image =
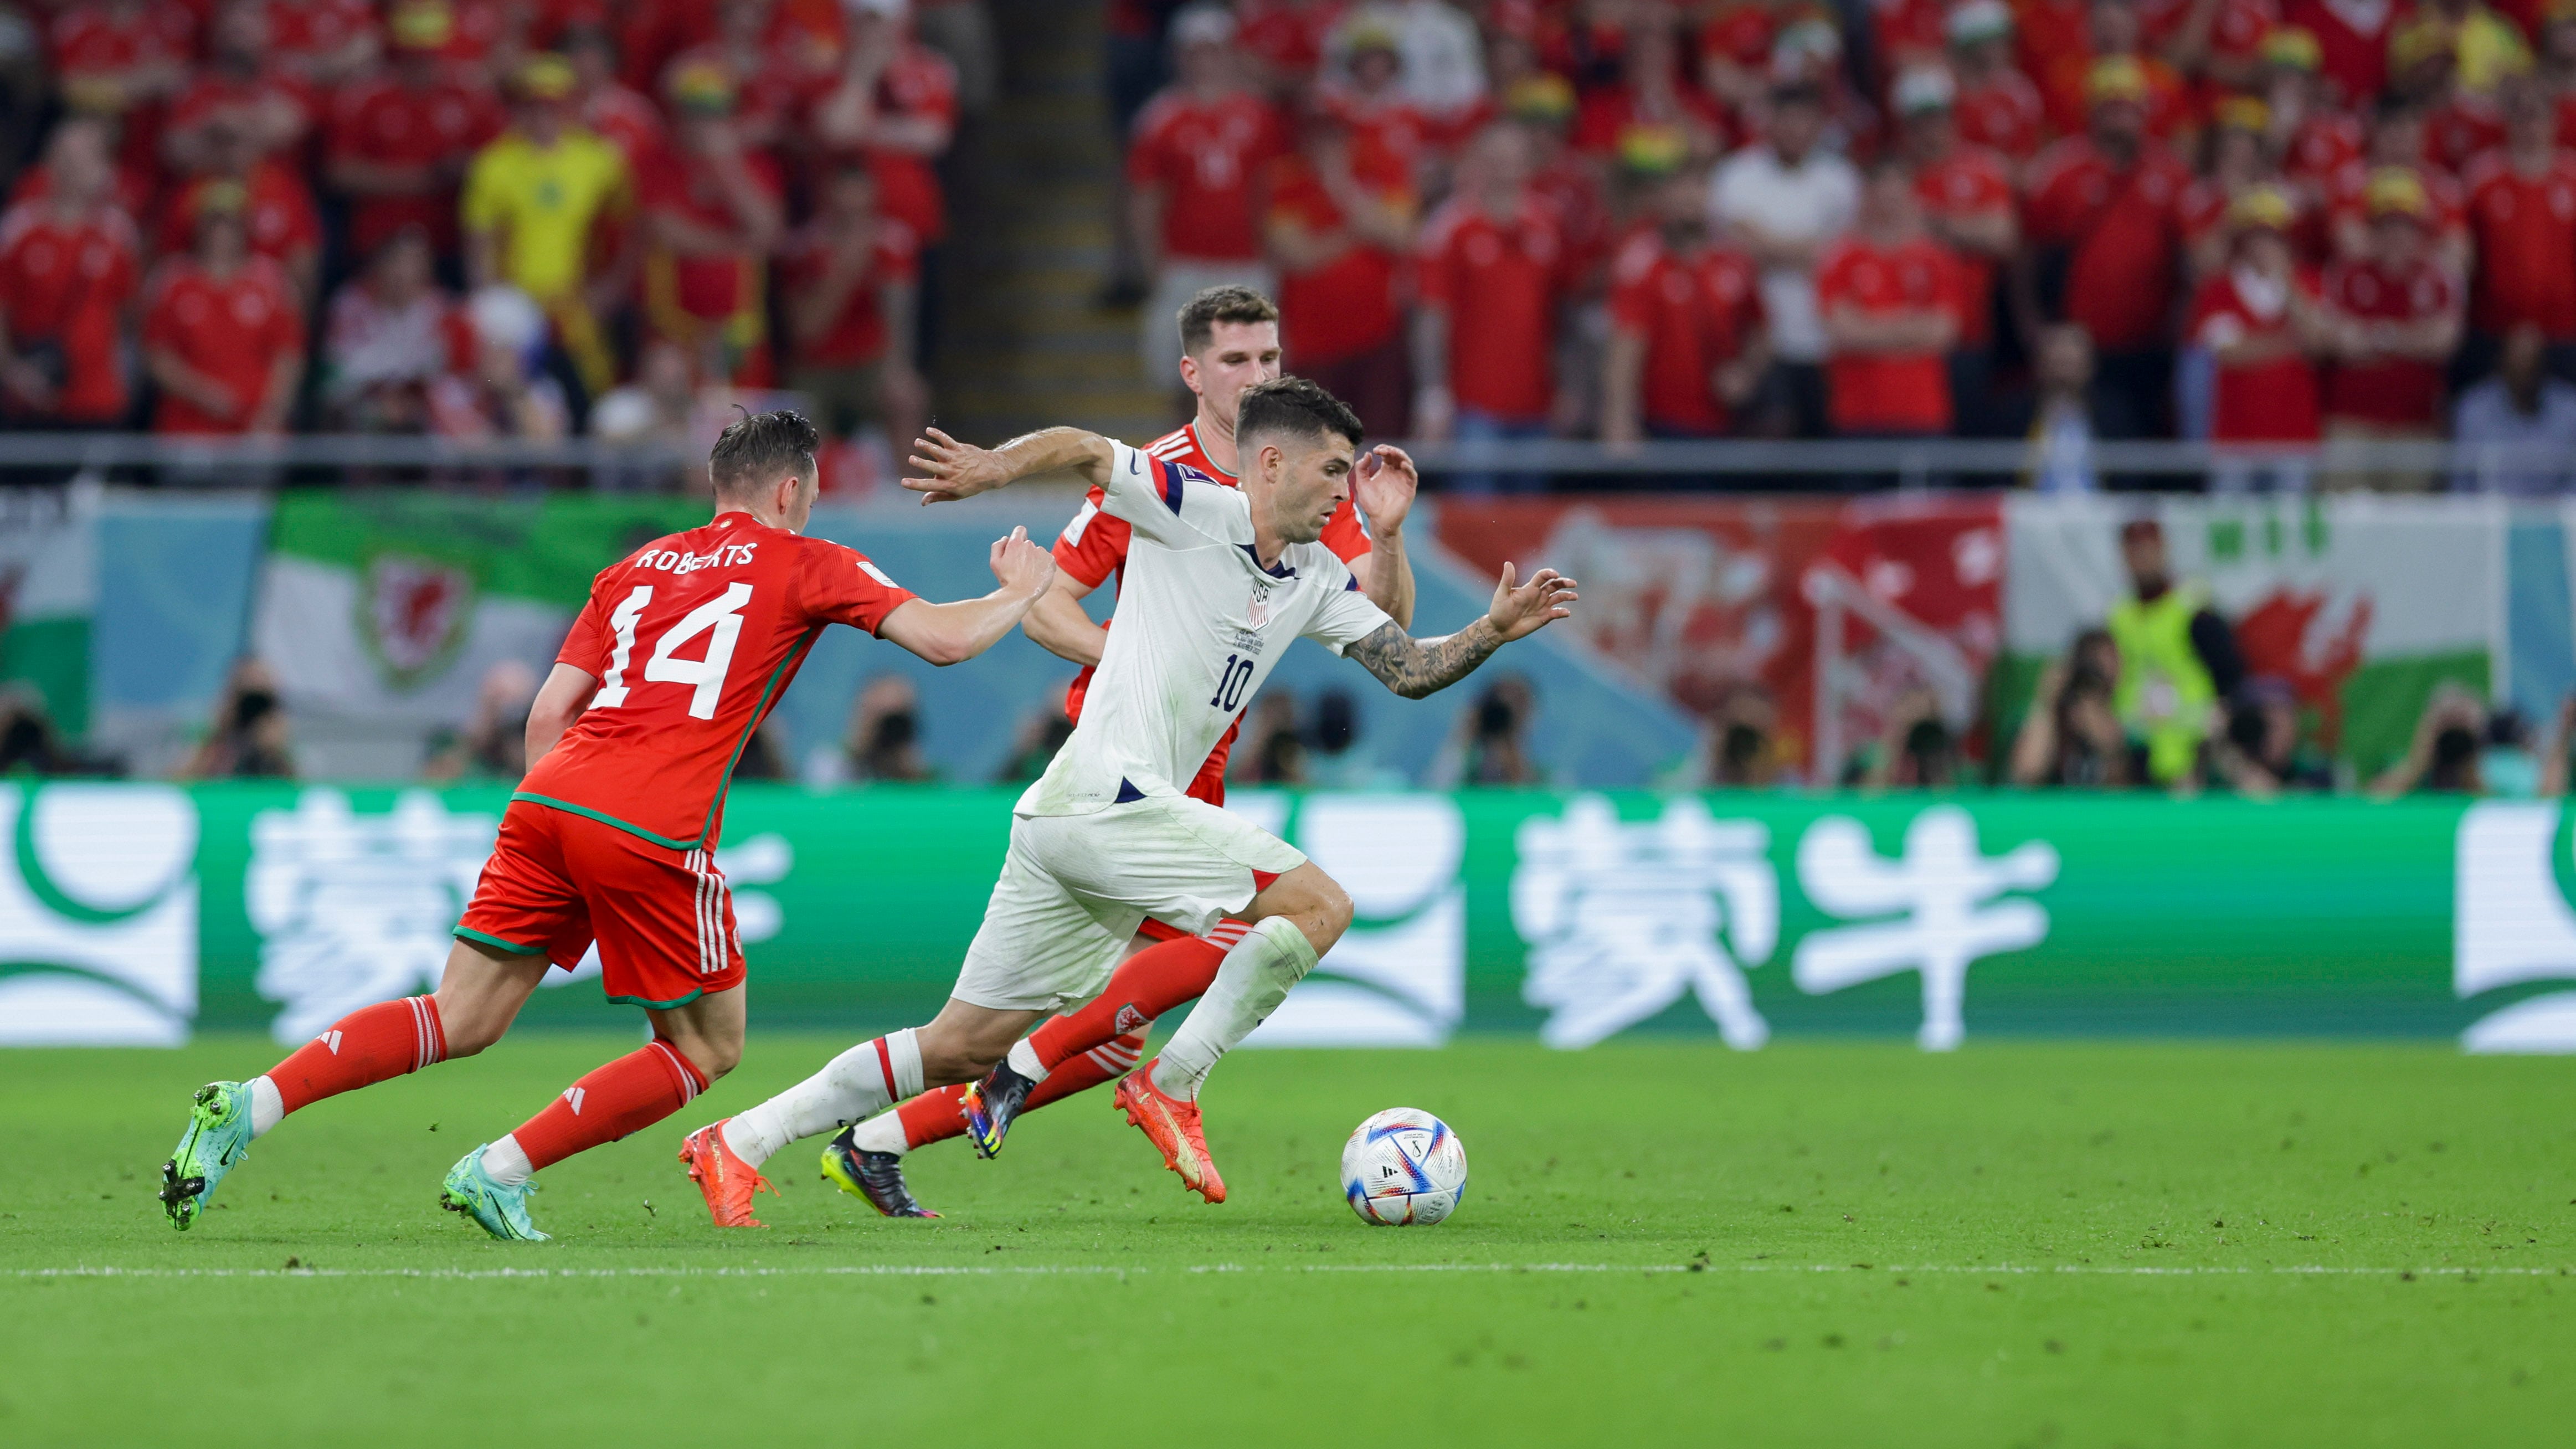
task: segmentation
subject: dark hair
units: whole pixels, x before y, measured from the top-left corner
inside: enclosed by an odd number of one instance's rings
[[[819,435],[814,425],[799,413],[784,409],[757,414],[747,412],[723,430],[710,453],[710,475],[716,495],[726,497],[759,485],[791,471],[801,477],[815,472]]]
[[[1212,344],[1214,326],[1220,322],[1245,324],[1278,323],[1280,315],[1274,302],[1251,288],[1229,284],[1206,288],[1195,295],[1178,313],[1178,325],[1183,352],[1193,354]]]
[[[1292,376],[1284,376],[1251,386],[1241,394],[1236,431],[1239,452],[1255,436],[1274,435],[1309,438],[1328,434],[1342,436],[1357,449],[1365,433],[1360,420],[1351,408],[1314,381]]]

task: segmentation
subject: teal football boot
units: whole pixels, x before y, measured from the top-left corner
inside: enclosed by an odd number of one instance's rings
[[[163,1172],[163,1184],[158,1195],[175,1228],[185,1232],[204,1209],[221,1180],[245,1158],[252,1141],[250,1091],[245,1083],[221,1081],[207,1084],[194,1094],[188,1123]]]
[[[482,1145],[467,1153],[445,1177],[441,1199],[442,1207],[469,1216],[495,1239],[506,1241],[547,1241],[550,1236],[534,1227],[527,1210],[527,1198],[539,1189],[534,1179],[514,1187],[496,1182],[481,1164]]]

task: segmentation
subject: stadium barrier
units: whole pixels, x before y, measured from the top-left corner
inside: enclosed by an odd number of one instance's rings
[[[1536,792],[1239,794],[1230,806],[1284,834],[1351,889],[1359,923],[1255,1038],[1268,1044],[1437,1045],[1460,1031],[1530,1034],[1572,1048],[1633,1032],[1718,1036],[1744,1049],[1777,1035],[1909,1035],[1930,1049],[1990,1036],[2454,1037],[2470,1050],[2576,1051],[2576,880],[2568,814],[2555,802],[2168,799],[2005,794],[1926,796],[1558,794]],[[0,1042],[176,1045],[197,1029],[261,1030],[299,1041],[354,1007],[433,986],[507,800],[504,792],[238,785],[0,785],[0,827],[15,844],[0,872]],[[744,784],[735,791],[718,860],[730,877],[759,1022],[869,1030],[925,1019],[947,992],[999,866],[1010,819],[1008,792],[885,788],[829,793]],[[560,971],[528,1019],[598,1026],[624,1019]]]

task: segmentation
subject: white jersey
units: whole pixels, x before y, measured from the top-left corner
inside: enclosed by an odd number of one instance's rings
[[[1390,623],[1332,551],[1319,543],[1289,544],[1270,570],[1258,565],[1248,495],[1186,467],[1116,443],[1112,478],[1104,489],[1103,510],[1132,525],[1133,539],[1105,648],[1074,733],[1014,808],[1018,816],[1080,815],[1146,796],[1180,795],[1226,729],[1238,718],[1289,643],[1303,635],[1337,652]]]

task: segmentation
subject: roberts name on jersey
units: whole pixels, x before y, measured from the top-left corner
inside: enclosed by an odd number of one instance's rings
[[[839,622],[874,633],[890,612],[914,597],[850,547],[764,526],[745,512],[725,512],[701,527],[659,539],[599,573],[558,658],[600,682],[592,701],[555,748],[533,765],[513,798],[596,818],[671,849],[711,848],[718,840],[725,789],[742,748],[788,686],[823,626]]]
[[[1390,622],[1331,549],[1320,543],[1290,544],[1267,570],[1258,563],[1248,496],[1197,471],[1118,444],[1101,508],[1134,528],[1122,584],[1100,664],[1071,739],[1014,808],[1021,816],[1082,814],[1147,795],[1178,795],[1271,670],[1281,650],[1301,635],[1339,651]]]

